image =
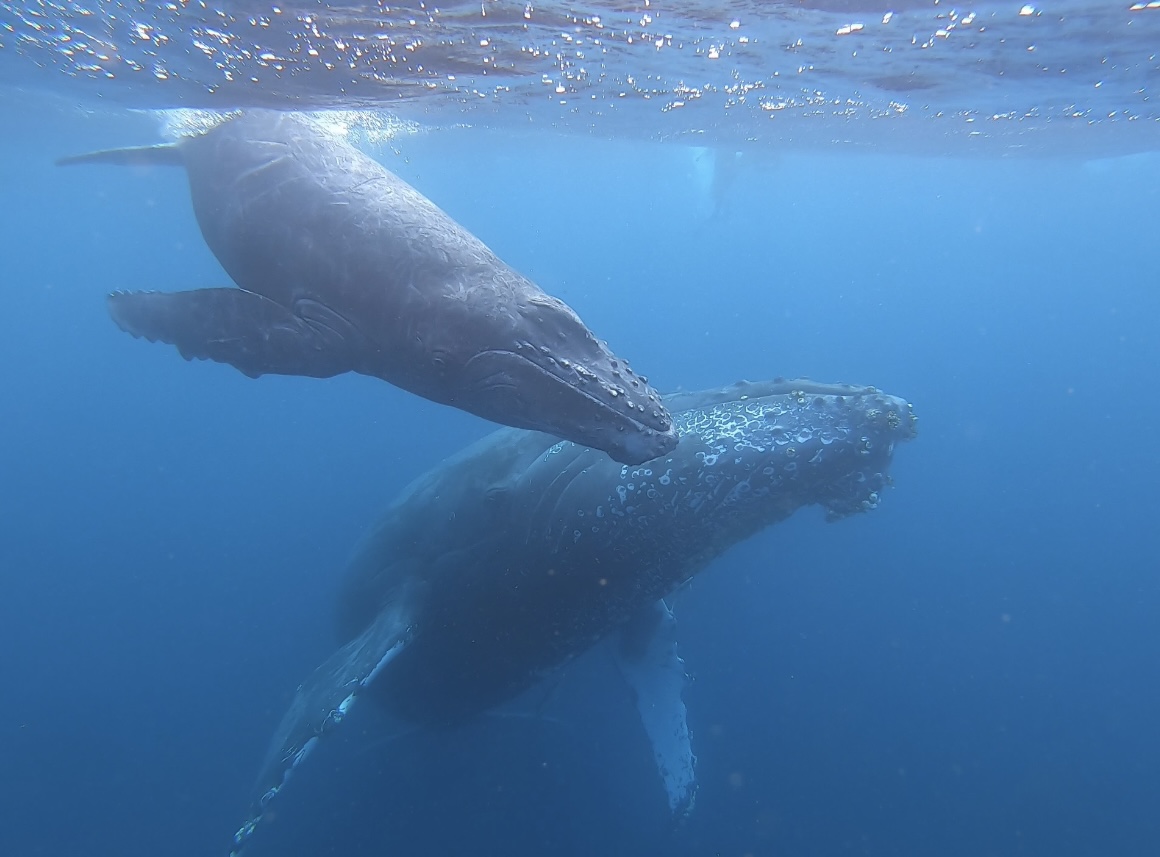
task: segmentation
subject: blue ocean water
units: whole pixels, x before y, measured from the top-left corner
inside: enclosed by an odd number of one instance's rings
[[[700,149],[655,139],[522,128],[443,127],[377,145],[375,154],[548,291],[561,297],[661,390],[696,389],[779,375],[872,384],[915,403],[920,436],[897,452],[893,487],[875,512],[827,525],[813,509],[734,548],[675,598],[700,786],[696,811],[674,829],[630,695],[598,650],[540,688],[550,712],[487,717],[454,733],[386,735],[369,708],[293,779],[277,819],[251,853],[261,855],[1035,855],[1154,855],[1160,841],[1157,658],[1158,400],[1151,390],[1160,350],[1155,214],[1160,204],[1160,143],[1128,156],[953,157],[878,149]],[[248,379],[226,365],[185,362],[171,349],[128,338],[107,319],[103,295],[116,288],[180,290],[229,283],[199,235],[180,170],[53,167],[59,155],[158,139],[157,119],[88,101],[76,110],[64,76],[48,98],[11,85],[0,100],[5,310],[0,316],[1,644],[6,705],[0,706],[0,855],[223,855],[246,809],[270,734],[299,681],[335,648],[330,607],[344,563],[363,532],[405,484],[492,427],[365,377]]]

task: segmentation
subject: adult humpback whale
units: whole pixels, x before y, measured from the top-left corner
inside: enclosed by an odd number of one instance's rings
[[[486,246],[408,184],[353,147],[325,133],[304,115],[253,110],[174,144],[99,152],[63,159],[57,163],[175,164],[186,167],[197,220],[207,244],[238,286],[171,293],[114,293],[108,299],[114,322],[132,335],[175,345],[183,356],[229,363],[252,378],[267,373],[328,377],[350,371],[378,377],[419,395],[510,426],[539,430],[605,451],[616,460],[634,464],[664,454],[677,444],[670,418],[655,391],[595,337],[571,309],[502,262]]]
[[[877,506],[896,444],[915,436],[915,419],[907,402],[870,388],[778,380],[668,397],[680,441],[669,454],[640,466],[619,465],[586,448],[539,433],[500,429],[412,483],[395,501],[359,550],[349,569],[338,610],[344,644],[300,686],[273,739],[253,813],[235,837],[235,856],[250,838],[289,775],[366,692],[399,718],[429,726],[453,725],[512,697],[603,638],[616,634],[622,672],[633,687],[673,812],[689,810],[695,793],[694,761],[681,695],[684,675],[674,642],[672,614],[661,601],[731,545],[809,505],[821,505],[832,520]]]

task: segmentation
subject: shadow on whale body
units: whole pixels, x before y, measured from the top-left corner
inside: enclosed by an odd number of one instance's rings
[[[674,615],[663,600],[730,546],[808,505],[822,506],[831,521],[878,506],[896,445],[915,436],[915,419],[907,402],[869,388],[778,380],[668,397],[680,443],[666,455],[641,465],[621,465],[590,449],[539,433],[508,429],[495,432],[413,482],[393,503],[351,561],[337,612],[344,645],[300,686],[274,737],[252,815],[236,836],[236,854],[254,833],[290,774],[365,694],[395,721],[429,727],[453,727],[514,697],[603,639],[610,639],[621,674],[631,688],[674,816],[690,812],[696,792],[695,761],[681,694],[686,676],[676,648]]]
[[[269,373],[321,377],[354,372],[377,377],[417,394],[506,425],[543,431],[605,451],[618,461],[639,462],[664,454],[676,444],[669,416],[655,391],[593,335],[573,311],[497,258],[491,250],[412,187],[343,140],[328,135],[306,116],[256,109],[173,144],[98,152],[62,159],[58,163],[158,164],[183,166],[188,175],[194,210],[206,243],[238,287],[177,292],[117,292],[108,297],[110,315],[121,328],[135,336],[175,345],[183,356],[229,363],[252,378]]]

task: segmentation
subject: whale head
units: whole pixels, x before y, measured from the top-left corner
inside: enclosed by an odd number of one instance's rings
[[[678,445],[670,414],[654,389],[593,334],[564,302],[540,292],[521,304],[509,319],[514,327],[493,340],[498,343],[477,350],[465,361],[453,403],[480,416],[514,426],[541,431],[584,446],[605,451],[615,461],[632,465],[664,455]]]
[[[888,481],[895,445],[915,437],[917,421],[908,402],[870,387],[819,384],[805,380],[779,381],[743,383],[691,401],[678,394],[665,400],[675,414],[681,441],[676,453],[687,471],[682,494],[702,518],[719,518],[744,527],[748,517],[754,527],[764,526],[805,505],[820,505],[831,520],[875,508]]]

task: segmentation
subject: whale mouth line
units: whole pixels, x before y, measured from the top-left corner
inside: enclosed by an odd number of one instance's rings
[[[488,349],[472,356],[465,365],[465,369],[479,359],[491,356],[513,357],[536,370],[540,375],[559,383],[582,396],[590,402],[627,420],[634,426],[642,430],[650,430],[664,433],[667,429],[648,424],[628,411],[615,406],[622,397],[627,406],[632,402],[625,393],[618,393],[609,400],[600,398],[525,355],[513,350],[497,349]],[[524,385],[510,378],[509,374],[502,371],[497,371],[485,376],[473,386],[482,386],[489,389],[502,389],[521,390]],[[599,380],[594,375],[592,382],[599,384]],[[504,381],[490,381],[496,378],[504,378]]]

